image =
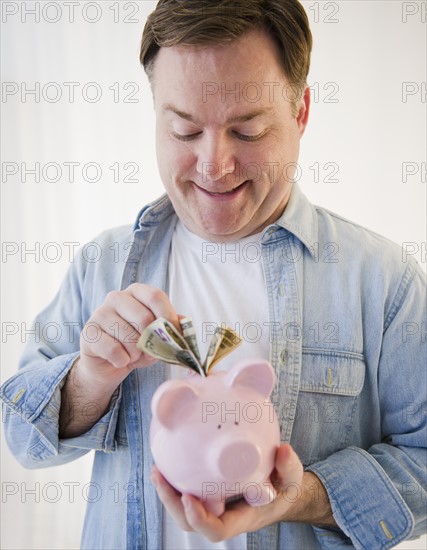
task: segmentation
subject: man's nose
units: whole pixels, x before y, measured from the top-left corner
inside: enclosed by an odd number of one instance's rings
[[[203,143],[201,143],[197,154],[197,171],[202,177],[202,181],[216,181],[226,177],[227,174],[234,173],[236,169],[236,161],[234,148],[229,139],[223,138],[206,137]]]

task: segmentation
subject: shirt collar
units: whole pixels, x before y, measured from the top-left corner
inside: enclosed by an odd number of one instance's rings
[[[138,215],[132,230],[136,231],[159,224],[175,212],[171,202],[167,194],[163,194],[161,197],[150,203],[142,208]]]
[[[278,231],[282,228],[296,236],[306,247],[311,254],[314,254],[315,245],[318,241],[318,220],[315,207],[302,192],[298,184],[294,182],[290,197],[283,213],[277,221],[271,226],[265,230],[265,234],[271,235]]]

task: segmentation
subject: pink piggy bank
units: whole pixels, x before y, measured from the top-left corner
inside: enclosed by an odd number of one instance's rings
[[[270,481],[270,475],[274,467],[276,450],[280,444],[280,431],[277,417],[269,397],[275,383],[275,372],[267,360],[246,360],[238,364],[227,373],[221,372],[211,374],[205,378],[195,374],[181,380],[170,380],[162,384],[156,391],[151,402],[152,418],[150,437],[152,455],[159,470],[172,486],[182,493],[192,494],[202,500],[207,510],[217,516],[223,514],[226,500],[240,495],[253,507],[270,503],[276,497],[276,492]]]

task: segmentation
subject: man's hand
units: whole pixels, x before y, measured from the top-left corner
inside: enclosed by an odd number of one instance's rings
[[[80,337],[80,356],[73,366],[62,390],[59,426],[60,436],[64,438],[77,436],[88,430],[106,411],[114,391],[133,369],[152,365],[156,360],[140,351],[136,346],[142,331],[158,317],[165,317],[179,329],[178,315],[164,292],[148,285],[135,283],[122,291],[113,291],[107,295],[103,304],[95,310],[84,327]]]
[[[277,491],[277,498],[270,504],[257,507],[251,506],[242,500],[227,505],[224,514],[218,517],[208,513],[201,501],[193,496],[179,493],[165,480],[155,466],[152,472],[152,480],[156,487],[158,495],[164,506],[181,528],[187,531],[197,531],[213,542],[229,539],[241,533],[255,531],[268,525],[281,521],[290,521],[335,526],[326,492],[318,477],[309,472],[303,472],[303,466],[297,455],[289,444],[284,444],[279,447],[276,454],[275,469],[271,477],[272,482]]]
[[[136,345],[143,330],[158,317],[165,317],[179,329],[179,323],[178,316],[165,293],[158,289],[147,285],[135,283],[122,291],[113,291],[107,295],[103,304],[95,310],[85,326],[80,339],[80,353],[79,368],[81,375],[103,385],[110,384],[115,388],[133,369],[152,365],[156,360],[140,351]]]

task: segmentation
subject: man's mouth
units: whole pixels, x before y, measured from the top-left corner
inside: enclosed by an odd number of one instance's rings
[[[211,196],[219,196],[217,197],[225,196],[229,196],[235,194],[247,184],[249,180],[245,180],[244,182],[233,188],[226,191],[210,191],[195,184],[200,190],[210,195]]]

